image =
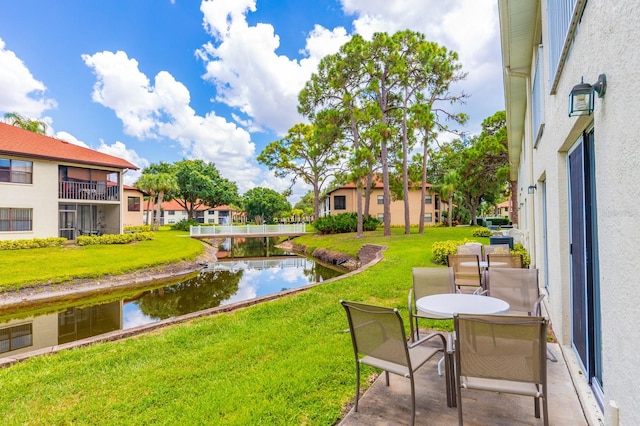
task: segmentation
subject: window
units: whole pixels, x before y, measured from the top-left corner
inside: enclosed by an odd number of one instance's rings
[[[432,213],[425,213],[424,217],[424,221],[425,223],[429,223],[433,222],[433,218]]]
[[[32,323],[14,326],[0,330],[0,353],[8,352],[22,348],[27,347],[32,345]]]
[[[128,211],[140,211],[140,197],[128,197]]]
[[[580,15],[583,11],[575,11],[579,0],[558,0],[547,2],[547,13],[549,37],[548,42],[549,73],[551,85],[551,92],[554,92],[566,58],[569,53],[572,42],[579,23],[579,19],[573,20],[573,17],[576,12]],[[587,3],[586,1],[581,3],[583,8]]]
[[[380,205],[384,204],[384,196],[382,195],[378,195],[377,198],[377,204]]]
[[[32,209],[2,208],[0,208],[0,232],[7,231],[32,231]]]
[[[425,198],[425,204],[432,204],[432,195],[426,195]]]
[[[175,211],[172,211],[170,210],[166,212],[168,213],[166,214],[171,215],[175,215]]]
[[[346,208],[346,196],[334,196],[334,209],[337,210],[345,210]]]
[[[23,161],[0,158],[0,182],[5,182],[31,184],[32,182],[32,177],[33,163],[28,161]]]
[[[377,216],[378,220],[381,222],[385,221],[384,220],[384,215],[381,213],[380,212]]]

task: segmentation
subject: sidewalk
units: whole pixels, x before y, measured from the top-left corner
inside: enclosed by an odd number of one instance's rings
[[[409,424],[411,417],[410,384],[409,380],[391,373],[389,388],[385,384],[384,374],[381,374],[360,400],[357,414],[352,409],[339,424],[343,426],[358,425],[367,425],[388,426]],[[468,390],[462,392],[464,420],[464,425],[543,425],[542,419],[535,419],[533,398],[520,396]],[[579,426],[588,424],[583,411],[558,344],[549,343],[548,347],[559,362],[547,362],[548,382],[548,403],[550,424]],[[447,408],[444,376],[437,376],[437,356],[418,370],[415,378],[416,404],[416,425],[457,425],[457,407]],[[355,365],[353,378],[355,391]]]

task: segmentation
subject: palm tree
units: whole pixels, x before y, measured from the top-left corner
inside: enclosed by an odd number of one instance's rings
[[[46,132],[47,126],[45,122],[24,117],[19,114],[15,112],[10,113],[6,113],[4,116],[7,123],[14,126],[30,131],[40,134],[45,134]]]
[[[154,189],[157,194],[157,207],[153,229],[157,231],[159,228],[159,220],[161,212],[161,206],[165,195],[175,193],[178,189],[178,183],[176,178],[174,175],[167,173],[160,173],[152,175],[154,179],[153,178]]]
[[[438,190],[442,198],[448,198],[448,223],[450,228],[452,226],[453,216],[453,200],[459,176],[456,170],[451,170],[444,175],[443,182],[437,186],[437,190]]]
[[[151,201],[155,201],[155,197],[154,178],[152,174],[143,174],[134,184],[133,186],[147,194],[146,222],[147,225],[151,226],[151,223],[149,219]]]

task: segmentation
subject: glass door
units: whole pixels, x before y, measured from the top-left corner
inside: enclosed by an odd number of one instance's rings
[[[76,235],[77,215],[75,210],[59,210],[59,236],[71,240],[76,240]]]

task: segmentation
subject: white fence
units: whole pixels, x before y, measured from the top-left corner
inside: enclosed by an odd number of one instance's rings
[[[280,235],[299,234],[306,233],[306,223],[299,224],[286,224],[264,225],[230,225],[208,226],[190,226],[190,236],[240,236],[263,235]]]

